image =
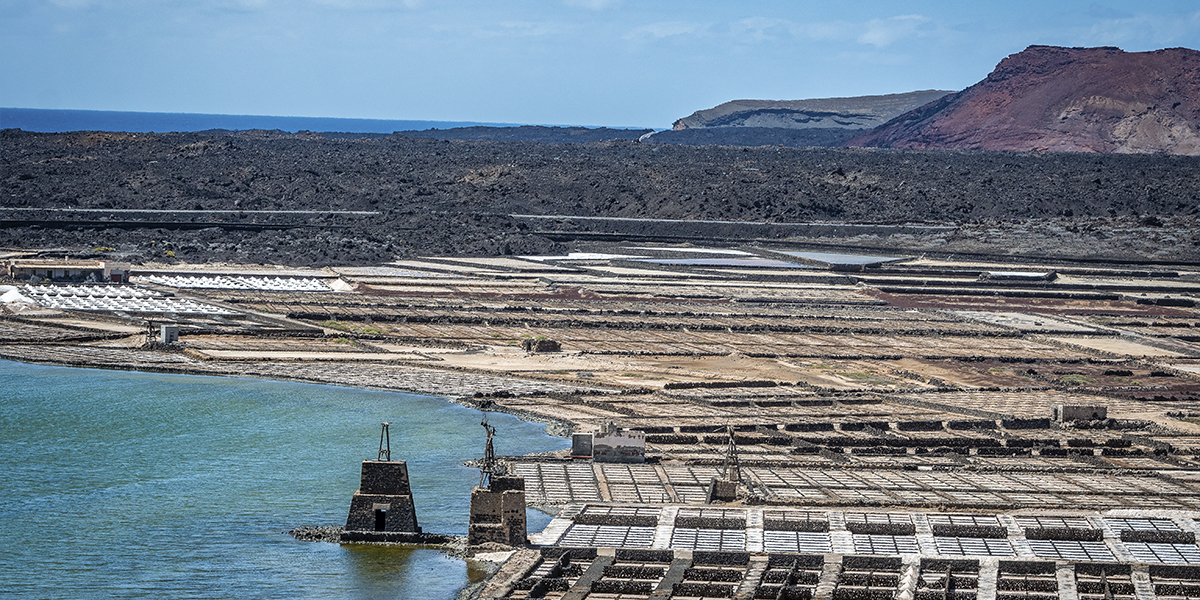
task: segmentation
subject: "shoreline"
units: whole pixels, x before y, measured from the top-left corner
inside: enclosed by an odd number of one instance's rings
[[[569,438],[575,424],[496,404],[484,399],[480,400],[464,395],[446,394],[416,387],[387,387],[364,382],[358,383],[325,379],[222,371],[142,365],[134,363],[118,364],[93,364],[73,362],[35,360],[7,355],[0,345],[0,360],[43,366],[85,369],[95,369],[179,375],[222,377],[333,386],[423,396],[445,400],[449,403],[484,412],[509,414],[525,421],[538,423],[546,426],[546,433],[554,437]],[[272,361],[258,361],[258,365],[271,364],[286,364]]]
[[[65,371],[60,368],[69,365],[47,361],[37,362],[3,359],[6,366],[0,367],[5,373],[6,381],[14,383],[8,386],[14,409],[13,415],[26,415],[23,405],[54,407],[47,411],[52,414],[59,410],[70,410],[78,404],[67,403],[70,396],[61,394],[41,395],[38,390],[56,389],[60,386],[70,386],[78,391],[79,397],[100,399],[96,387],[103,385],[109,389],[103,403],[93,402],[92,406],[120,406],[113,401],[125,401],[130,395],[129,402],[144,402],[163,407],[163,414],[180,411],[179,405],[203,402],[215,410],[225,412],[230,419],[244,421],[247,430],[258,430],[263,422],[243,415],[242,411],[236,408],[235,396],[242,396],[243,392],[253,395],[264,392],[283,399],[278,405],[270,404],[270,413],[293,421],[298,425],[303,422],[292,417],[295,413],[286,399],[301,396],[316,400],[318,405],[334,402],[331,406],[334,413],[344,413],[346,407],[364,406],[373,412],[385,413],[392,410],[389,406],[401,411],[407,411],[406,406],[423,406],[427,412],[438,411],[454,422],[477,422],[479,418],[471,419],[471,415],[438,408],[444,399],[431,396],[422,396],[368,395],[351,392],[358,400],[355,404],[343,403],[339,400],[348,393],[330,389],[323,393],[317,388],[287,390],[286,386],[282,389],[272,384],[260,385],[247,381],[240,384],[231,381],[225,384],[220,381],[203,379],[190,379],[191,383],[184,379],[175,377],[162,378],[154,377],[141,378],[139,372],[179,375],[191,374],[208,375],[213,373],[181,373],[179,369],[170,369],[177,372],[166,373],[166,369],[145,370],[126,365],[122,369],[110,364],[100,366],[107,372],[91,373],[87,371]],[[338,519],[338,511],[345,509],[339,498],[332,506],[320,498],[327,498],[328,494],[314,495],[310,498],[308,494],[284,498],[289,493],[281,494],[279,490],[269,489],[263,492],[257,481],[251,487],[260,489],[257,493],[268,498],[268,503],[249,498],[247,509],[234,508],[226,502],[212,502],[208,504],[214,508],[215,513],[224,514],[231,511],[238,516],[244,516],[248,523],[267,524],[267,527],[221,527],[222,531],[205,535],[237,553],[240,549],[259,547],[263,544],[270,546],[288,545],[294,541],[303,541],[292,532],[301,525],[319,523],[334,524]],[[497,567],[488,566],[480,559],[473,559],[467,555],[473,550],[465,548],[465,532],[461,535],[429,536],[441,538],[445,543],[434,545],[427,543],[413,544],[408,547],[420,550],[417,562],[424,564],[443,564],[447,567],[438,584],[445,592],[438,597],[448,599],[459,597],[463,590],[470,590],[480,577],[488,577]],[[153,475],[144,479],[153,483],[129,495],[134,499],[122,498],[121,502],[128,501],[140,507],[154,504],[141,499],[152,497],[161,492],[170,495],[177,493],[173,484],[165,483],[167,479],[152,471]],[[345,550],[338,550],[331,547],[323,551],[316,547],[275,550],[271,552],[282,552],[281,556],[303,552],[309,561],[314,560],[322,561],[321,555],[329,553],[362,556],[362,552],[353,552],[355,543],[346,546]],[[87,495],[90,501],[101,507],[124,506],[107,497],[96,497],[128,483],[128,478],[119,476],[113,485],[102,484]],[[525,426],[520,429],[531,435],[528,442],[536,445],[539,438],[557,446],[562,444],[541,433],[539,428]],[[247,440],[234,437],[231,442],[240,446],[244,454],[258,454],[265,447],[258,443],[246,444]],[[459,519],[438,516],[440,525],[434,525],[434,531],[453,531],[459,528]],[[61,490],[56,489],[44,493],[60,497],[62,502],[68,502],[80,492],[75,488]],[[170,390],[187,389],[196,390],[196,394],[177,394],[155,396],[146,391],[152,388]],[[340,437],[316,436],[306,446],[319,448],[323,439],[332,444],[341,444]],[[283,498],[285,502],[273,504],[281,509],[273,510],[271,518],[263,519],[261,515],[250,514],[264,511],[265,507],[278,498]],[[322,470],[341,471],[336,462],[318,458],[324,451],[315,454]],[[18,472],[14,472],[15,481],[22,483],[14,489],[19,502],[23,493],[30,490]],[[467,447],[460,444],[454,444],[448,456],[454,465],[463,458],[454,456]],[[121,431],[107,439],[122,440],[133,437],[142,437],[143,431],[134,433]],[[385,558],[407,556],[406,552],[385,552],[377,555]],[[221,489],[227,485],[217,480],[214,494],[225,495],[230,491]],[[8,441],[20,444],[25,440],[24,433],[19,433],[14,429],[13,439]],[[33,475],[38,481],[53,471],[37,467],[38,475]],[[135,531],[142,526],[148,527],[157,533],[155,526],[142,522],[132,524]],[[135,544],[133,550],[127,550],[125,554],[136,558],[140,544]],[[348,565],[353,565],[357,559],[351,557],[339,560]],[[113,413],[115,419],[125,419],[117,407]],[[34,562],[27,560],[22,564],[13,567],[36,566]],[[360,418],[357,411],[352,410],[349,419],[354,420]],[[27,381],[32,387],[25,391],[20,381]],[[431,424],[444,422],[442,417],[434,420],[425,419]],[[273,564],[270,560],[283,559],[272,554],[265,564]],[[462,473],[470,477],[471,471],[456,469],[450,469]],[[130,376],[120,374],[115,371],[130,371]],[[322,476],[319,481],[328,482],[333,480]],[[162,486],[161,490],[153,491],[147,488]],[[18,541],[22,539],[20,530],[16,530]],[[206,458],[201,461],[201,466],[207,466]],[[35,382],[52,382],[45,386]],[[345,519],[345,512],[340,512],[341,519]],[[461,578],[454,578],[453,574],[461,574]],[[43,463],[33,462],[35,468]],[[54,439],[40,436],[35,439]],[[17,471],[26,472],[26,466]],[[138,471],[139,480],[144,471]],[[467,569],[462,566],[464,561],[468,564]],[[288,538],[281,535],[292,533]],[[151,433],[148,438],[157,438]],[[428,542],[428,538],[417,541]],[[98,430],[112,430],[106,427]],[[303,514],[311,514],[307,519]],[[221,539],[223,535],[229,543]],[[210,477],[209,488],[213,482]],[[491,552],[490,548],[482,552]],[[242,469],[236,465],[232,468]],[[45,499],[38,495],[40,501]],[[286,574],[287,569],[280,571]],[[335,485],[340,489],[343,485]],[[473,562],[466,562],[470,558]]]
[[[482,411],[509,414],[525,421],[543,424],[546,435],[569,439],[574,424],[555,419],[537,418],[536,414],[501,406],[484,399],[480,401],[464,396],[444,396],[427,392],[370,385],[300,378],[280,378],[231,373],[218,373],[184,368],[150,367],[135,365],[92,365],[45,361],[22,360],[0,355],[0,360],[39,366],[140,372],[179,375],[225,377],[335,386],[424,396],[443,400],[463,407]],[[475,600],[502,568],[512,553],[521,549],[504,550],[488,549],[472,554],[464,536],[451,535],[445,544],[396,542],[346,542],[339,539],[325,539],[334,528],[340,533],[342,526],[313,526],[300,526],[281,532],[301,542],[363,545],[408,547],[419,550],[434,550],[448,557],[471,563],[485,575],[477,581],[467,579],[455,594],[454,600]],[[501,561],[476,558],[475,554],[489,554],[503,554]],[[307,530],[317,530],[319,535],[311,536],[296,535]],[[534,509],[550,514],[551,507],[534,506]]]

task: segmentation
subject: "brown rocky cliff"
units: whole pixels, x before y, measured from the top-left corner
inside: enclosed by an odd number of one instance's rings
[[[847,142],[847,146],[903,148],[950,148],[990,150],[1095,152],[1108,153],[1162,153],[1200,155],[1200,52],[1183,47],[1131,54],[1116,48],[1071,48],[1032,46],[1003,60],[984,80],[957,94],[952,94],[900,116],[875,129]]]

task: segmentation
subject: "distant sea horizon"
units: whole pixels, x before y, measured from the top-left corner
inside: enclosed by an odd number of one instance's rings
[[[523,124],[458,121],[402,120],[250,115],[236,115],[85,110],[13,108],[0,107],[0,129],[19,129],[31,132],[53,133],[75,131],[96,131],[142,133],[187,132],[211,130],[279,130],[292,133],[301,131],[346,133],[389,134],[397,131],[437,129],[480,126],[501,127],[515,127]]]

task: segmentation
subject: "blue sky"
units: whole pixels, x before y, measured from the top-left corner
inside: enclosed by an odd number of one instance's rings
[[[1078,2],[1048,0],[879,2],[551,0],[0,0],[0,106],[12,107],[624,126],[669,127],[673,120],[732,98],[790,99],[892,93],[924,89],[962,89],[980,80],[1004,57],[1030,45],[1117,46],[1131,52],[1181,46],[1200,49],[1200,2],[1189,0]]]

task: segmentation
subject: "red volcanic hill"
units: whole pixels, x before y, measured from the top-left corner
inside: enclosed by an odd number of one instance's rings
[[[986,150],[1200,154],[1200,51],[1182,47],[1130,54],[1114,47],[1078,48],[1034,46],[1005,58],[983,81],[899,116],[869,132],[851,139],[845,146],[897,148],[946,148]]]

